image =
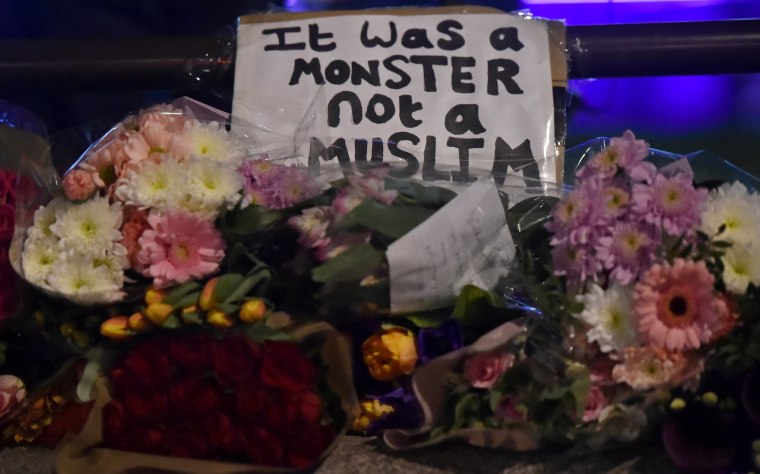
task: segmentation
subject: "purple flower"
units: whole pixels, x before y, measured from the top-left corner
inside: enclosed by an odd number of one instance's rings
[[[576,176],[580,179],[585,179],[591,176],[598,175],[611,178],[621,169],[625,170],[628,175],[642,175],[642,172],[649,168],[640,166],[645,158],[649,155],[649,145],[643,140],[637,140],[631,131],[627,129],[621,137],[613,137],[606,148],[594,155],[589,162],[577,172]]]
[[[290,207],[319,193],[320,189],[317,183],[303,170],[294,166],[286,166],[278,165],[266,160],[260,159],[246,161],[239,167],[238,171],[244,178],[245,201],[254,204],[273,209],[282,209]]]
[[[595,245],[574,245],[567,243],[558,243],[552,250],[552,259],[555,275],[567,277],[569,288],[579,289],[588,278],[596,280],[597,275],[603,271],[603,266],[602,261],[595,257],[594,250]]]
[[[365,198],[371,198],[380,203],[387,205],[391,204],[395,199],[398,193],[394,190],[386,190],[383,178],[387,171],[380,170],[364,175],[352,175],[347,178],[348,185],[342,190],[332,203],[337,215],[341,216],[349,213],[362,202]]]
[[[301,215],[295,216],[288,219],[288,225],[299,233],[298,243],[306,248],[323,248],[329,245],[330,239],[327,235],[327,231],[332,221],[333,215],[332,208],[325,206],[318,206],[320,207],[308,208],[302,211]]]
[[[460,325],[457,320],[449,319],[436,328],[423,328],[419,330],[417,338],[417,348],[421,363],[426,364],[431,360],[448,353],[463,347],[463,337]]]
[[[632,207],[634,213],[640,218],[656,227],[662,227],[666,234],[676,236],[691,233],[700,221],[700,214],[709,193],[706,189],[695,189],[692,183],[692,175],[685,173],[680,173],[668,178],[661,174],[656,175],[652,184],[637,184],[633,186]]]
[[[392,412],[371,423],[366,432],[371,435],[375,435],[389,429],[410,429],[418,427],[423,422],[423,416],[421,408],[415,396],[408,390],[404,387],[400,387],[386,394],[378,396],[369,396],[368,398],[378,400],[382,405],[389,406],[392,410]]]
[[[610,277],[624,285],[628,284],[636,278],[642,270],[649,268],[656,258],[655,251],[660,240],[651,235],[651,230],[637,222],[621,222],[616,225],[610,235],[599,238],[599,243],[596,254],[606,270],[611,270]]]

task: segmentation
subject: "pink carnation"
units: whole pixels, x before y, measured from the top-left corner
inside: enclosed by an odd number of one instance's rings
[[[464,374],[469,383],[476,388],[490,389],[513,363],[514,359],[514,355],[504,352],[493,352],[491,353],[483,353],[477,354],[467,359],[464,364]]]
[[[65,196],[72,201],[84,201],[90,198],[96,190],[96,185],[91,174],[84,170],[77,169],[70,172],[64,177],[62,186]]]
[[[209,221],[185,211],[177,211],[165,215],[151,214],[148,218],[149,228],[143,232],[139,239],[140,250],[137,254],[137,261],[144,266],[143,274],[154,278],[154,284],[160,288],[175,283],[181,283],[192,278],[200,278],[216,271],[224,255],[225,244],[220,234]]]

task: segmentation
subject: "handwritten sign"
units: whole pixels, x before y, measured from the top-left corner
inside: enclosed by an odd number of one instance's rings
[[[310,165],[336,161],[348,172],[381,163],[390,164],[394,177],[418,177],[427,181],[471,182],[486,171],[492,173],[500,184],[512,173],[536,182],[556,182],[554,112],[547,23],[505,14],[452,14],[390,15],[380,11],[318,17],[257,16],[240,18],[233,107],[233,127],[237,123],[254,123],[267,132],[257,138],[264,142],[277,137],[301,137],[294,146]],[[306,110],[311,110],[310,120],[304,120]]]
[[[498,278],[507,274],[515,255],[515,247],[506,223],[505,213],[493,180],[483,179],[470,186],[423,223],[389,246],[387,253],[391,286],[391,312],[400,313],[428,309],[449,305],[465,285],[472,284],[485,288],[494,288]]]

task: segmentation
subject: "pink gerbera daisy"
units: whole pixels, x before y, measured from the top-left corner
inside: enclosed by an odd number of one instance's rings
[[[142,274],[154,278],[154,284],[160,288],[175,283],[181,283],[192,278],[199,278],[216,271],[224,255],[224,242],[220,234],[210,222],[197,215],[184,211],[177,211],[165,215],[152,214],[148,216],[148,227],[139,238],[140,249],[136,258],[144,267]]]
[[[701,344],[710,341],[713,329],[718,325],[718,320],[725,311],[720,311],[725,304],[713,294],[714,277],[710,274],[703,261],[696,262],[677,258],[672,265],[653,265],[643,276],[634,288],[634,310],[638,323],[638,330],[643,339],[655,346],[674,351],[699,348]]]

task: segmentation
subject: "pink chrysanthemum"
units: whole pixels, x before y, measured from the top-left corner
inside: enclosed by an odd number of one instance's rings
[[[224,255],[224,242],[220,234],[210,222],[199,216],[185,211],[177,211],[165,215],[153,214],[148,216],[148,229],[143,232],[139,239],[140,249],[136,258],[144,267],[142,274],[154,278],[154,284],[159,288],[175,283],[181,283],[192,278],[199,278],[216,271]]]
[[[690,260],[676,259],[672,266],[655,264],[645,273],[634,288],[634,312],[638,322],[638,331],[642,338],[655,346],[674,351],[699,348],[701,344],[711,341],[713,329],[719,326],[719,320],[725,311],[725,302],[713,294],[714,277],[710,274],[703,261],[695,262]]]
[[[649,267],[655,258],[655,251],[658,240],[649,234],[645,228],[637,223],[630,222],[628,223],[618,223],[614,228],[611,235],[599,238],[599,246],[597,250],[597,257],[603,262],[605,269],[610,270],[610,277],[623,285],[627,285],[637,277],[641,270]]]
[[[632,176],[642,174],[641,167],[642,162],[649,154],[649,144],[643,140],[637,140],[631,131],[627,129],[621,137],[615,137],[611,139],[609,145],[604,149],[593,156],[587,165],[580,169],[576,175],[579,178],[584,179],[592,175],[600,174],[608,178],[614,176],[620,169],[624,169]]]
[[[649,346],[644,347],[630,347],[625,349],[623,353],[623,362],[615,366],[612,371],[612,378],[619,383],[625,383],[637,390],[647,390],[658,387],[667,388],[672,388],[698,376],[704,368],[704,360],[696,355],[688,355],[677,352],[668,352],[660,348]]]
[[[278,165],[262,159],[246,161],[237,169],[244,179],[245,200],[250,203],[273,209],[284,209],[299,203],[319,193],[319,185],[301,168]]]
[[[679,173],[669,178],[661,174],[656,175],[652,184],[638,184],[633,187],[633,211],[647,222],[662,228],[668,234],[674,236],[691,233],[700,222],[700,216],[709,192],[703,188],[695,189],[692,183],[692,175],[685,173]]]
[[[325,247],[330,243],[330,239],[327,235],[327,231],[332,221],[333,216],[332,209],[328,206],[317,206],[319,207],[309,208],[302,211],[301,215],[290,217],[288,220],[288,225],[299,233],[298,243],[306,248],[320,248]]]
[[[377,170],[365,175],[352,175],[347,178],[348,186],[344,187],[333,202],[333,207],[337,215],[340,216],[347,214],[361,204],[364,199],[370,198],[380,203],[388,205],[392,203],[397,196],[397,191],[385,189],[384,177],[387,172],[387,170]]]

